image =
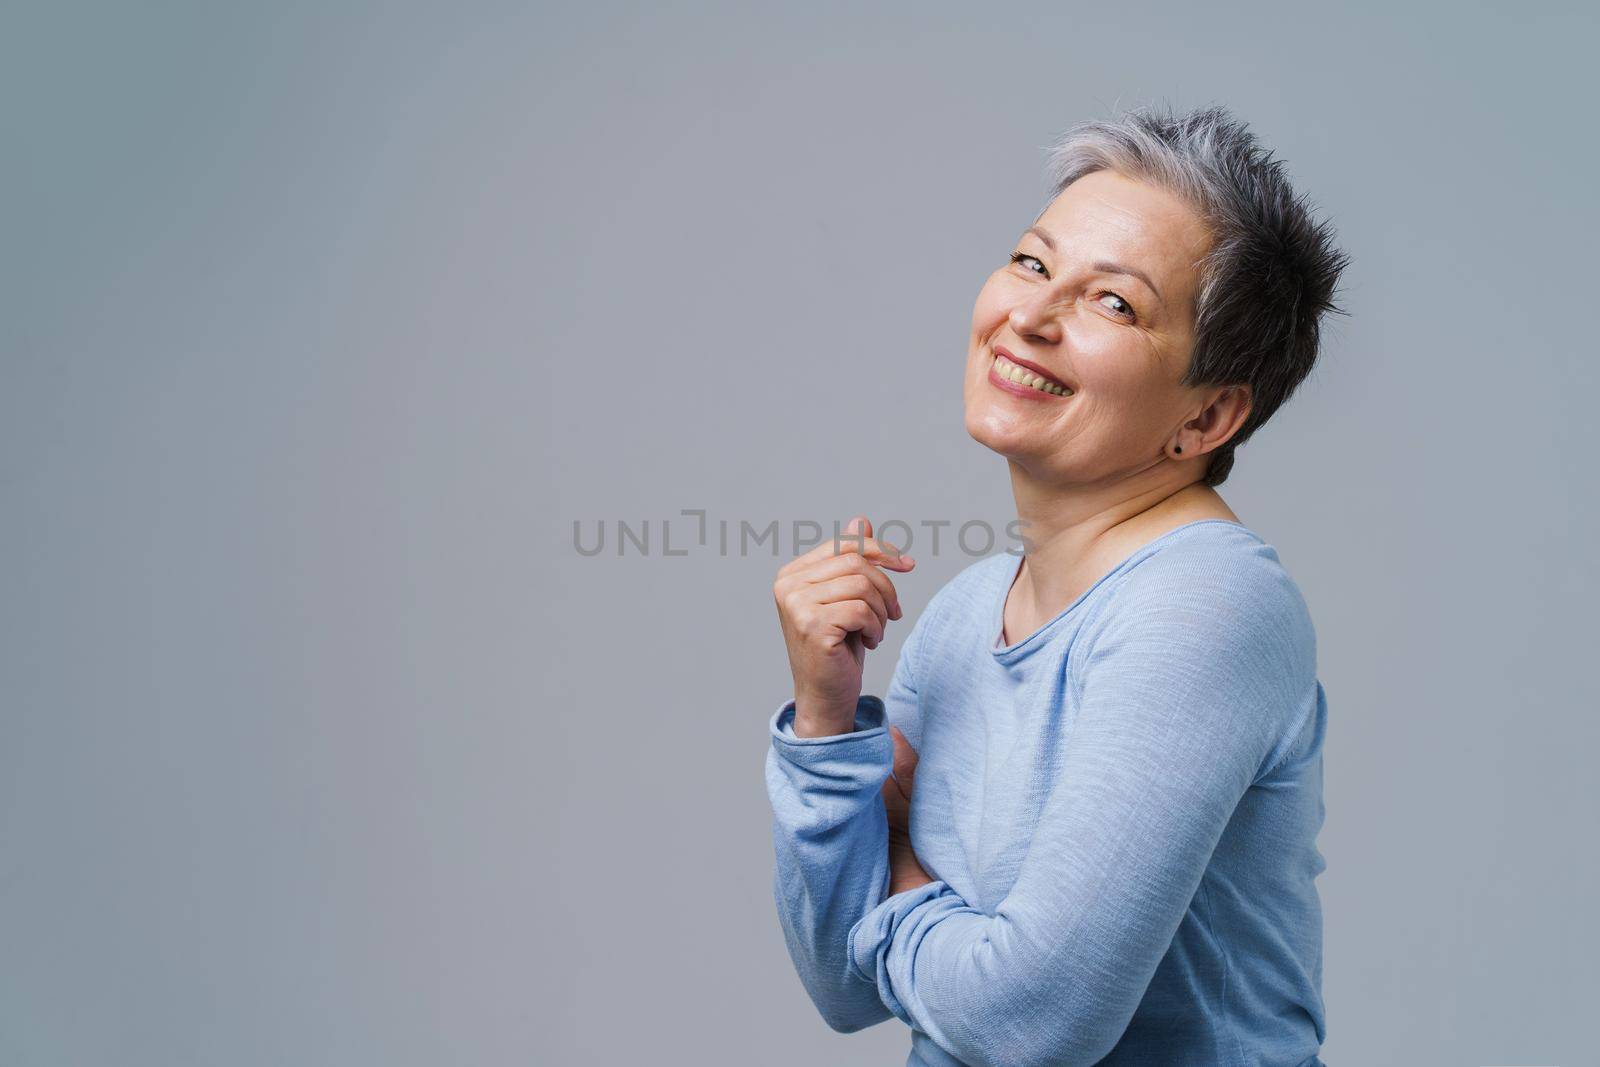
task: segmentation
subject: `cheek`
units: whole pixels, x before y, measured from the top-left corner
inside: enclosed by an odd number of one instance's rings
[[[1144,401],[1164,388],[1164,379],[1157,357],[1145,347],[1114,327],[1109,329],[1096,322],[1091,327],[1075,331],[1070,341],[1074,348],[1074,367],[1085,391],[1095,394],[1108,402],[1123,403]]]
[[[1115,438],[1141,442],[1149,433],[1163,433],[1182,398],[1173,387],[1152,374],[1129,374],[1125,367],[1107,371],[1103,366],[1084,380],[1082,418],[1084,426],[1101,428]]]
[[[980,404],[982,399],[982,389],[986,384],[984,380],[987,372],[980,350],[975,348],[969,358],[964,371],[962,385],[963,402],[967,411],[971,412],[975,405]]]

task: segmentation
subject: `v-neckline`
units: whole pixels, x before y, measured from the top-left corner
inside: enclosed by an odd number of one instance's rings
[[[1169,530],[1138,547],[1097,579],[1069,605],[1022,640],[1009,644],[1005,643],[1004,610],[1011,591],[1015,586],[1027,557],[1021,555],[1015,567],[1009,569],[1010,579],[1001,586],[997,604],[991,616],[991,624],[988,632],[994,636],[990,651],[997,659],[1012,660],[1018,658],[1044,635],[1073,613],[1099,586],[1156,546],[1183,530],[1206,523],[1220,523],[1250,531],[1243,523],[1217,518],[1205,518],[1187,522]]]

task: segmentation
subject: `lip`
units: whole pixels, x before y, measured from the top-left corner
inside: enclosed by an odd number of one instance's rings
[[[995,346],[991,353],[991,361],[987,377],[989,382],[996,387],[1015,395],[1024,396],[1050,401],[1070,400],[1076,391],[1073,387],[1053,376],[1049,371],[1030,361],[1017,357],[1002,346]],[[1059,396],[1017,384],[999,376],[996,372],[994,356],[1002,356],[1011,362],[1026,369],[1035,374],[1069,390],[1068,396]]]

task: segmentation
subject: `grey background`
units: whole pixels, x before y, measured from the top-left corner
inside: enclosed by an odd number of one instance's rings
[[[1320,369],[1241,456],[1223,496],[1279,552],[1311,604],[1328,697],[1324,892],[1329,1065],[1591,1063],[1596,950],[1593,396],[1594,15],[1563,11],[1229,4],[813,7],[34,3],[10,9],[0,40],[4,145],[0,794],[0,1062],[7,1064],[901,1064],[910,1040],[898,1021],[846,1038],[826,1029],[791,971],[773,909],[763,752],[789,677],[769,592],[776,559],[660,554],[660,522],[690,507],[736,521],[1011,519],[1004,465],[963,433],[959,386],[972,301],[1043,202],[1043,145],[1072,122],[1147,101],[1229,104],[1281,154],[1355,257]],[[652,554],[579,556],[572,533],[603,520],[652,521]],[[970,559],[947,544],[899,584],[910,614]],[[869,661],[869,690],[882,692],[910,618]]]

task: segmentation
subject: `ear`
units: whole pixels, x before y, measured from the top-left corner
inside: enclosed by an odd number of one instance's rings
[[[1199,456],[1218,447],[1234,436],[1248,418],[1253,407],[1253,394],[1249,384],[1240,384],[1218,387],[1208,405],[1185,427],[1199,433],[1200,439],[1193,453]]]

